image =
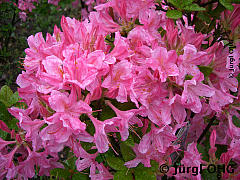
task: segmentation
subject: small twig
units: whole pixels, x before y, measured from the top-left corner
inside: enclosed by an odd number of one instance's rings
[[[210,128],[213,124],[213,123],[216,118],[217,117],[213,117],[210,121],[206,127],[203,131],[199,138],[198,137],[197,143],[199,144]]]
[[[9,43],[12,32],[12,30],[15,24],[16,13],[16,9],[14,7],[14,12],[11,23],[12,26],[10,30],[9,29],[9,33],[5,43],[5,47],[8,48]],[[18,0],[16,2],[16,4],[18,4]]]

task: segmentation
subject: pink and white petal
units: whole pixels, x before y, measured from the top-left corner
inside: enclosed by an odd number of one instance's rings
[[[151,135],[152,134],[148,133],[144,135],[141,140],[138,147],[139,152],[143,153],[143,154],[147,152],[150,147],[151,143]]]
[[[78,171],[80,172],[89,167],[90,167],[90,166],[92,163],[91,159],[85,158],[81,160],[80,159],[79,157],[76,161],[76,164],[75,162]]]

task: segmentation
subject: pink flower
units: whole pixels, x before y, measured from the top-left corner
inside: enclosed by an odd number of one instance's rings
[[[38,136],[39,129],[43,126],[45,122],[43,120],[35,119],[34,121],[28,116],[24,115],[21,113],[19,113],[20,117],[19,119],[19,123],[21,128],[27,131],[27,133],[25,137],[25,138],[29,138],[30,139],[35,137],[33,136]]]
[[[217,149],[215,146],[216,136],[216,130],[214,129],[211,134],[210,137],[210,144],[209,155],[211,159],[215,160],[215,153]]]
[[[148,59],[151,61],[149,62],[150,66],[153,70],[157,70],[160,78],[161,80],[161,82],[165,82],[167,77],[170,76],[178,76],[179,74],[178,68],[176,64],[175,64],[177,60],[177,56],[176,51],[170,51],[168,52],[166,48],[160,47],[155,49],[154,49],[152,53],[152,57]]]
[[[75,54],[76,50],[74,50],[74,46],[70,46],[65,50],[64,54],[65,58],[69,59],[70,60],[65,60],[63,64],[64,76],[64,80],[69,83],[74,84],[75,84],[81,88],[81,89],[85,89],[88,85],[91,85],[91,83],[94,83],[96,78],[98,74],[97,67],[100,69],[102,66],[102,61],[103,61],[105,57],[106,56],[99,53],[101,56],[93,56],[91,61],[91,54],[89,55],[89,59],[87,60],[85,56],[83,54],[79,57]],[[86,62],[89,61],[90,65]],[[93,65],[97,65],[96,67]]]
[[[72,130],[63,126],[63,123],[60,121],[53,124],[51,124],[41,130],[40,134],[41,138],[43,141],[47,141],[49,140],[53,142],[62,143],[63,143],[67,142],[69,138],[72,134]]]
[[[12,133],[11,132],[7,125],[1,120],[0,121],[0,128],[3,132],[4,131],[8,133]]]
[[[1,150],[6,146],[10,144],[13,144],[17,142],[15,141],[6,141],[1,138],[0,139],[0,150]]]
[[[160,35],[158,31],[157,30],[160,26],[164,26],[165,24],[165,18],[163,13],[160,14],[160,12],[153,9],[148,9],[144,11],[142,10],[144,9],[140,9],[139,18],[140,23],[144,25],[144,29],[146,29],[150,35],[151,34],[153,37],[161,39],[160,38]]]
[[[194,80],[186,80],[184,84],[184,91],[183,91],[181,100],[183,104],[189,105],[189,107],[193,112],[198,113],[201,111],[202,105],[200,101],[199,96],[203,96],[210,97],[214,95],[215,93],[215,91],[213,89],[206,85],[199,82],[198,83]]]
[[[190,167],[200,167],[200,163],[201,164],[205,162],[201,159],[201,155],[198,151],[196,146],[197,144],[192,142],[192,143],[188,145],[187,150],[188,151],[184,151],[184,157],[181,161],[181,163],[185,168]],[[185,178],[197,180],[201,180],[201,174],[193,175],[194,173],[190,171],[189,173],[179,173],[175,176],[179,178],[181,178],[180,177],[185,179]]]
[[[167,18],[166,21],[166,26],[165,28],[166,32],[166,36],[165,34],[164,39],[167,43],[166,47],[167,46],[170,46],[171,49],[176,49],[179,45],[178,38],[179,40],[178,35],[178,29],[175,27],[174,22],[172,19]]]
[[[108,180],[113,179],[113,176],[103,164],[102,163],[100,164],[92,165],[90,169],[90,176],[91,180]],[[96,167],[97,169],[99,173],[96,173]]]
[[[109,54],[109,55],[114,57],[119,60],[123,60],[129,56],[131,52],[129,49],[129,46],[126,38],[122,37],[119,32],[119,31],[115,33],[115,37],[114,44],[115,45],[113,49]]]
[[[150,120],[154,123],[160,126],[163,125],[168,125],[172,122],[171,113],[171,107],[168,102],[167,100],[162,100],[159,98],[156,97],[151,100],[150,105],[147,110],[147,113]]]
[[[236,28],[239,26],[240,20],[240,15],[239,17],[240,10],[240,6],[237,4],[234,5],[234,9],[233,11],[225,10],[225,11],[221,13],[221,18],[223,21],[225,27],[228,28],[229,28],[230,25],[230,27],[232,32],[234,33]]]
[[[34,0],[19,0],[18,3],[18,7],[19,9],[24,11],[29,10],[31,12],[33,11],[31,10],[35,8],[35,6],[33,4]]]
[[[121,111],[112,105],[110,101],[105,101],[107,105],[109,105],[114,111],[116,113],[117,117],[113,118],[112,119],[115,125],[119,127],[119,133],[120,131],[122,141],[128,140],[127,139],[129,135],[129,124],[130,126],[136,123],[137,124],[140,126],[142,126],[142,124],[141,120],[136,117],[136,113],[140,110],[136,109],[132,109],[128,111]]]
[[[58,91],[52,91],[51,95],[48,100],[51,108],[57,112],[52,116],[47,118],[46,121],[49,124],[53,124],[56,122],[62,121],[62,125],[76,133],[77,132],[85,130],[86,126],[85,123],[81,122],[79,118],[82,113],[88,113],[92,111],[91,107],[87,104],[81,100],[77,100],[75,89],[73,88],[71,93],[68,97],[67,93],[62,93]]]
[[[197,51],[196,47],[190,44],[186,44],[188,45],[184,46],[184,54],[179,56],[178,64],[179,68],[179,76],[177,82],[180,85],[182,85],[186,75],[188,74],[193,76],[196,78],[199,76],[203,76],[203,74],[202,74],[197,66],[197,65],[201,65],[208,57],[207,53],[202,51],[198,52]]]
[[[152,124],[151,128],[152,128],[150,132],[144,135],[139,144],[138,148],[139,152],[144,153],[145,153],[151,148],[149,147],[154,147],[157,151],[164,154],[168,149],[170,146],[174,146],[171,143],[177,139],[175,135],[174,134],[173,129],[169,126],[164,126],[160,128],[156,128],[155,125]],[[175,148],[177,149],[178,147],[176,146]]]
[[[194,45],[199,51],[201,48],[202,43],[203,45],[203,41],[206,37],[206,35],[201,33],[196,33],[194,32],[194,28],[190,26],[184,26],[180,23],[178,23],[178,27],[179,27],[181,33],[180,40],[181,44],[184,46],[188,44]]]
[[[46,46],[45,41],[43,37],[41,32],[39,33],[38,33],[34,36],[32,35],[27,39],[29,47],[30,47],[25,50],[26,56],[24,62],[24,67],[27,71],[32,72],[37,72],[39,69],[43,58],[44,60],[45,55],[43,52],[43,50]]]
[[[14,178],[16,174],[16,171],[13,170],[16,168],[13,162],[13,158],[16,151],[17,151],[18,147],[17,146],[9,153],[4,155],[0,153],[0,177],[4,177],[5,174],[5,177]]]
[[[23,22],[25,22],[27,17],[26,13],[24,12],[19,12],[19,13],[20,20],[21,18]]]
[[[240,128],[236,127],[233,123],[232,121],[232,117],[228,112],[227,115],[229,128],[228,131],[230,135],[231,138],[235,138],[233,137],[238,138],[240,137]]]
[[[102,84],[102,87],[110,89],[109,90],[106,95],[112,97],[110,98],[115,98],[120,102],[127,102],[127,97],[129,93],[130,87],[132,83],[133,79],[132,68],[132,64],[130,63],[126,60],[123,60],[118,63],[114,65],[113,69],[105,79]],[[110,95],[113,94],[115,95]]]
[[[135,144],[134,148],[133,146],[133,151],[135,152],[136,156],[136,158],[132,160],[125,163],[124,165],[128,167],[128,168],[132,168],[137,166],[141,161],[142,165],[143,163],[145,167],[151,167],[150,161],[151,157],[151,155],[152,155],[154,151],[153,147],[149,147],[151,148],[145,153],[141,153],[138,149],[139,149],[138,144]]]
[[[109,15],[108,11],[104,9],[105,10],[103,10],[96,12],[91,12],[89,16],[90,21],[95,25],[99,27],[100,27],[101,31],[104,33],[108,32],[112,32],[112,33],[117,31],[121,28],[120,27],[117,23],[113,21],[112,17]],[[94,8],[97,9],[97,7]]]
[[[63,68],[63,61],[57,57],[53,55],[51,56],[47,56],[46,59],[43,60],[42,63],[46,72],[41,72],[40,76],[41,80],[42,80],[49,84],[53,86],[57,89],[59,89],[63,87],[63,77],[64,73]]]
[[[46,175],[50,175],[49,171],[54,168],[64,168],[64,167],[61,163],[57,162],[55,162],[59,159],[53,156],[55,155],[51,154],[52,158],[47,158],[49,154],[46,151],[42,152],[36,152],[32,151],[27,147],[28,152],[28,156],[26,160],[19,163],[19,164],[17,167],[17,168],[19,175],[21,175],[26,178],[32,178],[35,174],[35,166],[40,166],[39,175],[41,176]]]
[[[147,109],[148,110],[150,106],[154,105],[153,101],[158,102],[158,104],[167,96],[168,92],[163,84],[164,83],[159,82],[159,80],[155,77],[153,75],[150,71],[151,70],[144,68],[140,68],[137,76],[135,76],[133,83],[133,89],[131,99],[136,105],[138,108],[138,104],[135,101],[135,99],[139,101],[142,105],[146,107]]]
[[[240,156],[240,139],[234,139],[236,138],[232,139],[230,146],[230,149],[229,147],[228,151],[232,151],[233,153],[232,158],[235,158],[239,160]]]
[[[60,0],[48,0],[49,5],[50,4],[54,4],[53,5],[57,6]]]
[[[89,117],[93,123],[95,128],[94,141],[95,139],[96,146],[98,150],[99,153],[104,153],[109,149],[109,145],[110,143],[107,137],[105,130],[105,126],[108,125],[112,125],[113,123],[112,121],[108,121],[108,120],[103,121],[103,122],[98,120],[91,115],[88,114]]]
[[[187,114],[186,116],[186,112],[184,106],[182,104],[181,100],[181,96],[177,94],[171,99],[170,99],[169,103],[171,106],[171,112],[173,116],[173,117],[177,122],[179,124],[183,124],[184,120],[185,121]]]
[[[220,112],[222,111],[222,107],[224,107],[224,106],[229,104],[233,102],[233,98],[235,98],[235,97],[227,93],[221,91],[215,88],[214,87],[215,91],[215,93],[211,98],[210,96],[209,102],[211,109],[216,110],[214,111]]]

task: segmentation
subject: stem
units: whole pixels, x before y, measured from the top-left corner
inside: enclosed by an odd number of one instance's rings
[[[206,127],[203,131],[199,138],[198,137],[197,143],[199,144],[210,128],[213,124],[213,123],[216,118],[217,117],[213,117],[210,121]]]
[[[5,44],[6,50],[8,47],[9,43],[12,32],[12,30],[15,24],[16,13],[16,9],[14,7],[14,12],[11,23],[12,26],[10,30],[9,31],[8,37],[7,38]],[[18,4],[18,0],[16,0],[16,4]]]

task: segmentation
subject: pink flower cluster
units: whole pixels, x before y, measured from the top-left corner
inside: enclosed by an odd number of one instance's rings
[[[112,133],[120,133],[122,142],[128,139],[130,130],[134,131],[133,126],[142,127],[142,136],[139,144],[135,144],[133,148],[136,158],[124,164],[129,168],[136,167],[140,162],[146,167],[151,167],[150,160],[154,160],[160,164],[172,165],[171,154],[181,150],[176,133],[179,128],[183,128],[189,123],[191,124],[186,142],[191,144],[185,149],[183,163],[192,166],[197,166],[203,162],[196,146],[196,141],[206,126],[204,120],[216,117],[219,122],[212,134],[210,140],[211,145],[210,158],[215,160],[215,143],[227,145],[229,150],[216,162],[228,164],[232,158],[238,163],[240,162],[239,144],[240,130],[232,121],[232,115],[240,118],[239,97],[240,93],[236,76],[239,72],[239,67],[235,66],[234,78],[229,78],[229,49],[225,48],[222,42],[217,42],[207,49],[203,49],[201,45],[206,43],[206,35],[195,32],[193,27],[182,25],[180,21],[175,22],[165,17],[165,12],[157,11],[153,0],[112,0],[96,7],[97,12],[91,12],[88,19],[82,22],[63,16],[61,22],[62,31],[55,26],[53,35],[47,34],[45,41],[41,33],[28,37],[29,48],[25,50],[24,71],[17,77],[18,91],[20,96],[27,105],[27,109],[10,108],[9,112],[19,120],[20,133],[12,133],[4,124],[0,127],[10,133],[15,141],[5,141],[1,139],[0,144],[1,151],[0,176],[9,179],[16,177],[32,178],[35,173],[34,166],[40,166],[39,175],[49,175],[49,170],[61,166],[57,161],[57,154],[66,146],[70,147],[78,159],[76,163],[77,169],[81,171],[90,167],[90,179],[112,179],[113,177],[108,168],[95,160],[98,154],[107,152],[112,147],[108,136]],[[116,116],[110,119],[102,120],[93,115],[94,110],[92,104],[96,101],[102,101],[115,112]],[[120,104],[130,102],[135,103],[135,108],[123,111],[114,106],[111,100],[116,99]],[[81,146],[80,142],[90,142],[96,144],[91,149],[97,149],[96,154],[90,154]],[[235,65],[239,63],[240,44],[238,43],[233,55],[236,60]],[[87,132],[88,121],[93,124],[95,131],[93,136]],[[195,176],[187,175],[191,179],[201,179],[201,175]],[[110,45],[106,38],[114,38],[114,43]],[[22,155],[15,161],[14,156],[17,152]],[[181,179],[187,174],[180,174],[175,177]],[[230,174],[225,173],[223,178],[229,178]],[[160,26],[164,32],[161,36],[159,32]],[[11,149],[7,144],[17,144]],[[206,69],[211,73],[205,73]],[[237,92],[237,96],[231,94]],[[84,119],[83,115],[89,117]],[[233,178],[238,179],[239,175]],[[136,24],[137,19],[140,23]],[[11,152],[6,151],[10,148]]]
[[[80,4],[81,10],[81,19],[83,20],[87,19],[90,13],[91,12],[93,11],[95,6],[99,5],[106,2],[106,0],[74,0],[76,1],[72,2],[72,6],[73,8],[77,8]]]
[[[9,0],[5,0],[5,2],[12,3],[22,12],[19,12],[19,16],[21,20],[25,22],[27,17],[27,13],[29,12],[33,12],[31,11],[36,8],[34,4],[34,3],[38,4],[40,2],[37,0],[18,0],[15,4],[15,1]],[[48,3],[57,6],[60,0],[48,0]],[[2,2],[3,1],[0,1],[0,5]]]

